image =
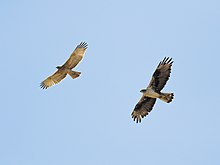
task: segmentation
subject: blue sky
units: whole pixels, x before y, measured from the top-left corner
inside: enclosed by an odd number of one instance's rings
[[[119,0],[105,1],[96,0],[72,1],[68,0],[58,1],[29,1],[25,0],[17,1],[9,0],[0,2],[0,37],[1,70],[2,76],[1,80],[0,141],[0,165],[58,165],[62,164],[69,165],[75,164],[92,165],[132,165],[136,164],[193,165],[219,164],[220,133],[219,86],[220,82],[219,71],[220,52],[219,48],[220,38],[220,2],[214,0],[156,1],[141,0],[131,1]],[[152,74],[158,64],[166,56],[172,57],[174,61],[171,77],[163,91],[176,93],[173,103],[167,104],[158,100],[149,116],[143,119],[142,124],[135,124],[130,115],[135,105],[141,97],[140,89],[145,88],[148,84]],[[80,41],[86,41],[89,46],[84,58],[75,70],[82,72],[81,76],[73,81],[69,76],[61,83],[46,90],[39,89],[39,83],[55,71],[57,65],[62,65]]]

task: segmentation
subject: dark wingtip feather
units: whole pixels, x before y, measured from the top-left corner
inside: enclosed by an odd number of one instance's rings
[[[165,57],[159,64],[160,65],[164,64],[168,64],[172,65],[173,61],[172,62],[173,59],[169,57]]]
[[[137,120],[137,123],[141,123],[141,119],[140,117],[138,122]]]
[[[162,62],[162,63],[166,63],[165,62],[167,59],[167,57],[165,57]]]
[[[47,89],[48,87],[43,84],[45,83],[40,83],[40,87],[43,89]]]
[[[162,64],[165,64],[169,58],[170,57],[165,57],[162,62]]]
[[[172,58],[171,58],[166,62],[169,63],[172,61]]]
[[[78,48],[82,48],[87,49],[88,48],[88,44],[86,42],[82,42],[76,47]]]

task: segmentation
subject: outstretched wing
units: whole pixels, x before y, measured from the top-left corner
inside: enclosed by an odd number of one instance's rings
[[[138,103],[136,105],[131,115],[132,115],[132,117],[135,122],[135,119],[137,123],[142,121],[140,120],[145,117],[152,109],[156,101],[156,100],[157,99],[153,98],[142,96],[142,97]]]
[[[81,42],[75,49],[72,53],[68,60],[65,62],[63,66],[70,69],[74,68],[82,59],[84,55],[88,45],[86,42]]]
[[[170,76],[172,63],[173,63],[172,58],[166,57],[163,59],[164,60],[160,62],[155,71],[153,74],[151,81],[148,87],[149,87],[153,88],[156,92],[160,92],[163,88],[168,80]]]
[[[46,89],[51,86],[58,83],[63,79],[65,78],[67,74],[64,70],[60,69],[58,69],[54,74],[50,76],[42,82],[41,81],[40,87],[44,89]]]

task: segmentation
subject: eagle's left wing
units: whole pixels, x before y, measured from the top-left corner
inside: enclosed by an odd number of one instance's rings
[[[42,82],[41,81],[40,87],[44,89],[46,89],[51,86],[58,83],[66,77],[67,73],[63,71],[65,70],[62,69],[58,69],[54,74],[48,77]]]
[[[157,99],[153,98],[142,96],[142,97],[138,103],[136,105],[131,115],[132,115],[132,117],[135,122],[135,119],[137,123],[142,121],[140,120],[145,117],[152,109],[156,101],[156,100]]]
[[[160,92],[163,88],[168,80],[170,76],[172,63],[173,63],[172,58],[166,57],[163,59],[164,60],[160,62],[155,71],[153,74],[151,81],[149,85],[152,88],[157,92]]]

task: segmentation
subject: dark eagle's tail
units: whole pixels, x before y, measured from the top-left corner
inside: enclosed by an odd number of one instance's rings
[[[170,103],[172,100],[174,96],[174,94],[172,93],[161,93],[159,99],[160,99],[165,102]]]

